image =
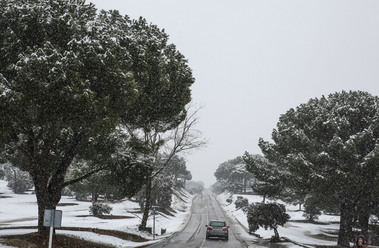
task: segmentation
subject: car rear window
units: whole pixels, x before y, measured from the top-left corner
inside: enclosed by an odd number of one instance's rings
[[[225,226],[225,222],[217,221],[211,221],[210,224],[210,226],[219,227],[224,227]]]

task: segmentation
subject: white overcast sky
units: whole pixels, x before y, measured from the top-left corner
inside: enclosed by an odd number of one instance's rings
[[[373,0],[90,0],[100,9],[117,9],[133,18],[143,17],[162,28],[170,35],[170,41],[186,56],[193,71],[196,81],[192,88],[193,103],[204,106],[199,115],[200,122],[198,128],[208,141],[208,145],[204,148],[187,155],[187,167],[191,170],[194,180],[200,180],[209,185],[215,182],[214,173],[219,164],[242,154],[246,151],[253,153],[261,153],[257,144],[259,137],[269,139],[280,115],[313,97],[318,97],[340,90],[364,90],[379,96],[379,0]]]

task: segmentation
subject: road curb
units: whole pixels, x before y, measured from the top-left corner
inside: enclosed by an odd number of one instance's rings
[[[185,223],[182,227],[182,228],[174,232],[169,235],[165,236],[167,237],[162,237],[159,241],[152,246],[150,247],[153,248],[154,248],[154,246],[161,244],[161,243],[169,241],[172,238],[178,233],[182,232],[187,226],[191,219],[192,218],[193,202],[196,197],[198,197],[198,194],[196,194],[196,195],[192,197],[190,210],[189,213],[189,217],[186,218]]]
[[[226,216],[231,219],[243,229],[247,234],[251,235],[248,231],[246,227],[232,214],[228,212],[224,209],[223,204],[218,198],[217,195],[214,194],[214,197],[223,210]],[[246,247],[249,247],[249,245],[246,240],[240,239],[235,235],[234,235],[237,240],[246,245]]]

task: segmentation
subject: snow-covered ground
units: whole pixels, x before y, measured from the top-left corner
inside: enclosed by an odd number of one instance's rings
[[[289,222],[282,227],[278,228],[279,235],[288,239],[302,246],[309,247],[314,247],[317,245],[336,245],[337,234],[335,235],[339,228],[339,224],[334,224],[340,220],[340,216],[322,215],[320,216],[318,222],[322,222],[322,224],[315,224],[299,222],[307,220],[302,216],[304,211],[298,211],[298,206],[292,205],[278,201],[286,206],[286,209],[291,218]],[[247,216],[242,210],[236,210],[234,203],[238,196],[241,196],[248,199],[249,203],[258,202],[262,202],[262,197],[257,195],[232,195],[233,202],[230,204],[226,202],[226,199],[230,197],[230,194],[224,193],[217,196],[217,198],[228,215],[239,221],[245,228],[247,231],[248,227]],[[274,235],[274,231],[269,229],[260,228],[254,233],[265,239],[269,239]],[[301,246],[292,246],[296,248]]]
[[[102,219],[95,217],[89,216],[89,210],[90,202],[77,201],[73,198],[64,196],[59,203],[67,206],[58,206],[57,209],[63,211],[62,227],[75,227],[94,228],[110,230],[116,230],[138,235],[150,241],[147,242],[136,242],[128,241],[112,236],[96,234],[91,232],[76,231],[58,230],[57,233],[79,237],[91,241],[104,243],[113,245],[117,247],[137,247],[156,242],[152,240],[152,235],[137,230],[140,223],[141,214],[132,213],[139,208],[139,204],[135,202],[127,200],[117,203],[106,203],[112,207],[112,215],[131,217],[126,219]],[[31,233],[37,231],[34,229],[20,229],[2,230],[1,228],[10,227],[14,227],[37,226],[37,221],[38,211],[35,194],[14,194],[7,186],[7,181],[0,180],[0,242],[2,236]],[[166,234],[157,236],[158,240],[169,236],[173,233],[182,229],[186,223],[189,216],[193,196],[186,192],[185,203],[173,194],[173,208],[176,212],[175,217],[160,215],[156,215],[156,233],[161,234],[161,228],[167,229]],[[153,217],[149,217],[148,226],[152,226]]]

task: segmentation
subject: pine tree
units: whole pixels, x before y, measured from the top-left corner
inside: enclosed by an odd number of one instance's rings
[[[263,196],[263,204],[265,201],[266,197],[271,198],[278,198],[283,191],[284,190],[282,180],[284,179],[283,175],[273,163],[271,163],[260,155],[252,155],[245,153],[243,157],[243,160],[246,166],[247,171],[249,171],[255,177],[256,181],[252,186],[253,191],[258,194]]]
[[[223,189],[222,191],[227,190],[233,193],[241,193],[246,192],[247,184],[254,178],[253,175],[246,170],[246,166],[241,156],[234,159],[221,163],[214,174],[218,182],[222,185]]]
[[[131,123],[133,128],[144,126],[147,130],[156,127],[166,130],[175,126],[187,116],[184,107],[190,100],[190,86],[195,81],[184,57],[176,50],[175,46],[167,43],[168,35],[154,25],[148,24],[144,19],[132,20],[127,16],[122,16],[116,11],[97,11],[93,4],[87,4],[82,0],[63,1],[59,0],[42,0],[34,1],[11,0],[0,2],[0,86],[0,147],[1,159],[29,172],[34,181],[38,207],[38,225],[40,233],[46,230],[43,226],[43,211],[47,208],[54,209],[61,198],[62,189],[103,169],[98,162],[114,153],[109,149],[103,150],[116,128]],[[65,182],[67,173],[74,162],[82,159],[88,161],[95,161],[91,170],[78,177]],[[132,171],[128,165],[127,172]]]
[[[310,189],[310,194],[325,195],[327,203],[338,200],[341,217],[338,245],[348,247],[352,234],[352,226],[354,211],[363,194],[371,198],[374,184],[378,176],[379,168],[379,99],[366,92],[358,91],[347,92],[343,91],[328,96],[309,100],[306,104],[302,104],[295,109],[291,109],[281,116],[277,125],[272,134],[273,144],[260,139],[259,145],[266,158],[278,167],[278,169],[287,173],[288,180],[284,181],[288,187],[293,187],[297,182],[305,189]],[[365,208],[366,214],[369,208]]]

